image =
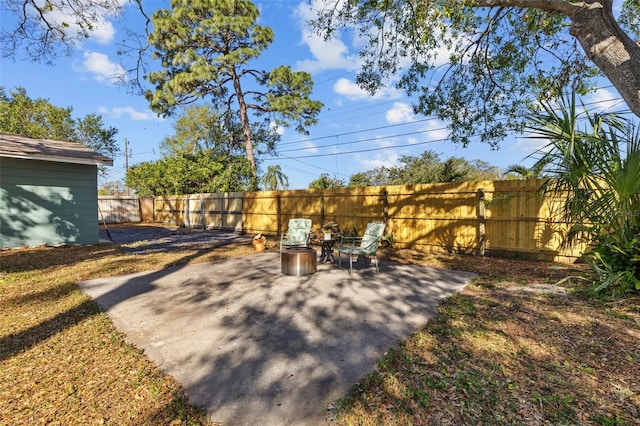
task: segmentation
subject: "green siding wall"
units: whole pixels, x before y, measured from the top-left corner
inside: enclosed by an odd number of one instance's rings
[[[97,166],[30,160],[0,158],[0,248],[5,247],[35,246],[45,244],[93,244],[99,242],[97,206]]]

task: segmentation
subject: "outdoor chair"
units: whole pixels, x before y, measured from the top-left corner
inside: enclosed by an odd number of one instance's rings
[[[341,252],[349,256],[349,273],[351,273],[353,266],[353,257],[357,256],[356,260],[361,256],[364,258],[365,264],[373,258],[375,262],[376,272],[379,272],[378,263],[376,252],[382,239],[386,224],[379,222],[368,223],[363,237],[343,237],[343,239],[337,248],[338,254],[338,265],[341,266]]]
[[[310,243],[312,222],[311,219],[299,218],[294,218],[289,220],[287,233],[281,233],[280,248],[281,253],[285,248],[294,247],[299,247],[301,246],[308,247]]]

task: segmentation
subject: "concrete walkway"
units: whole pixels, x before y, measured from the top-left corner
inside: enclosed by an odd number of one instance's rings
[[[277,253],[265,253],[240,258],[83,282],[79,284],[108,314],[118,329],[123,332],[160,367],[183,385],[190,401],[206,409],[212,421],[227,425],[317,425],[326,423],[327,408],[374,368],[386,351],[426,324],[443,298],[461,289],[473,278],[473,274],[382,261],[379,274],[362,266],[352,273],[333,265],[318,265],[318,273],[302,277],[281,275]]]

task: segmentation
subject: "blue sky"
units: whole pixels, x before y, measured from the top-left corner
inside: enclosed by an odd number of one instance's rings
[[[326,42],[312,33],[304,23],[312,17],[307,0],[255,1],[261,11],[260,24],[272,27],[275,33],[275,41],[260,59],[262,69],[269,69],[279,65],[288,65],[311,73],[315,82],[313,98],[322,101],[325,105],[319,117],[319,124],[309,128],[309,135],[303,136],[290,129],[285,130],[278,145],[279,157],[262,158],[261,167],[265,171],[269,165],[279,164],[288,178],[291,189],[304,189],[323,172],[347,182],[352,174],[383,166],[395,166],[402,155],[418,156],[427,149],[440,154],[443,160],[451,156],[463,157],[469,160],[480,159],[502,168],[515,163],[523,163],[523,159],[538,147],[539,143],[527,138],[512,137],[504,141],[499,150],[490,150],[487,144],[474,143],[465,148],[447,142],[446,123],[413,114],[410,106],[411,100],[392,88],[382,90],[374,96],[369,96],[354,83],[359,64],[357,53],[357,41],[344,34]],[[0,71],[0,84],[8,90],[23,86],[31,98],[46,98],[56,106],[73,107],[75,117],[82,117],[90,113],[101,113],[106,126],[118,128],[117,140],[123,149],[125,137],[129,145],[129,166],[160,158],[159,144],[164,137],[173,134],[173,118],[160,119],[150,109],[144,97],[132,95],[112,80],[112,76],[121,71],[117,54],[117,42],[125,37],[124,26],[135,26],[138,20],[135,8],[127,4],[120,20],[107,20],[97,27],[91,38],[80,45],[68,57],[62,56],[51,66],[31,62],[3,60]],[[606,108],[624,108],[616,91],[610,88],[600,90],[584,100]],[[124,149],[101,182],[123,179],[125,171]],[[146,1],[144,7],[168,7],[168,1]],[[610,86],[605,80],[603,86]]]

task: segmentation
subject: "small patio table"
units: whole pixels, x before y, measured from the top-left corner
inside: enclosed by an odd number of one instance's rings
[[[333,238],[329,239],[321,239],[321,248],[320,263],[335,263],[334,253],[334,249],[337,239]]]

